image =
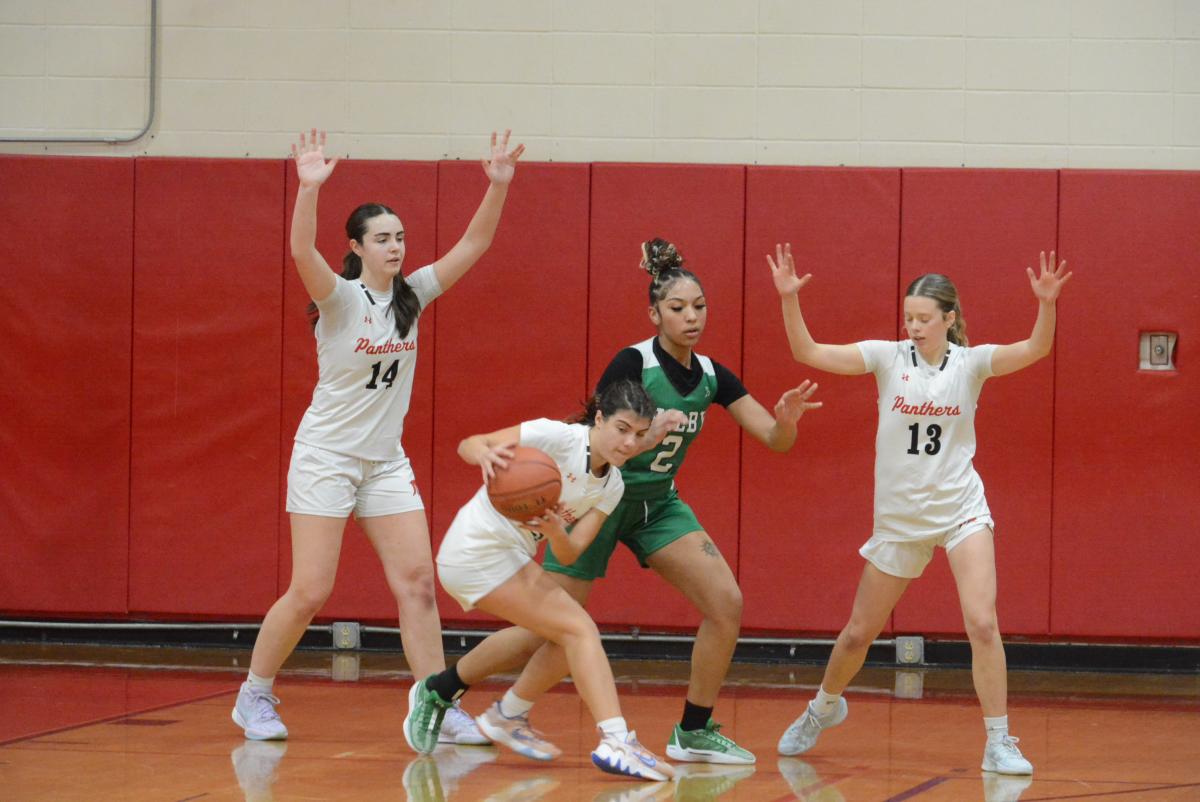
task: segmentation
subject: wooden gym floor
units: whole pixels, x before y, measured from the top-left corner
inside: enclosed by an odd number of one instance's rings
[[[779,758],[774,747],[781,732],[802,710],[820,678],[821,666],[736,665],[716,711],[725,731],[759,756],[756,767],[683,766],[675,783],[647,784],[601,774],[587,757],[595,742],[592,721],[568,683],[561,685],[534,710],[534,723],[565,751],[560,760],[541,764],[493,747],[440,747],[432,757],[419,758],[408,749],[400,733],[410,676],[400,656],[301,651],[292,657],[276,686],[291,739],[280,743],[245,742],[229,713],[250,656],[247,651],[0,644],[0,801],[9,802],[100,800],[175,802],[334,800],[456,801],[471,802],[688,800],[841,802],[1102,800],[1114,802],[1200,800],[1200,676],[1018,672],[1010,673],[1010,719],[1022,749],[1035,765],[1033,780],[984,775],[978,767],[985,738],[968,671],[866,669],[847,693],[851,716],[802,758]],[[680,662],[614,662],[624,714],[644,742],[660,754],[683,703],[687,667]],[[477,714],[508,686],[504,680],[471,689],[463,705]]]

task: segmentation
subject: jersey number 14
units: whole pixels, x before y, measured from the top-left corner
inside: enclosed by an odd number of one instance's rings
[[[382,378],[382,382],[390,389],[398,373],[398,359],[393,361],[383,373]],[[366,389],[377,389],[381,378],[380,373],[383,361],[371,364],[372,374],[370,381],[365,385]]]

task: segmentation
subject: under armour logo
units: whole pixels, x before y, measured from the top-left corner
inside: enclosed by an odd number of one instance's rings
[[[367,316],[364,316],[364,322],[368,324],[369,324],[373,321],[369,315],[365,315]]]
[[[906,373],[901,376],[902,381],[907,382],[909,381],[909,374]]]
[[[568,472],[566,476],[568,482],[575,482],[576,478],[574,474]]]

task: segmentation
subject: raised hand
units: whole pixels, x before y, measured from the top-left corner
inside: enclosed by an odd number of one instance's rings
[[[516,164],[526,147],[522,144],[517,145],[512,151],[508,151],[508,144],[511,131],[506,129],[501,140],[497,142],[497,133],[492,131],[491,140],[491,152],[490,159],[481,159],[482,166],[490,181],[496,184],[508,184],[514,176]]]
[[[806,380],[798,386],[785,392],[774,407],[774,413],[777,421],[791,423],[795,423],[807,411],[819,408],[824,404],[820,402],[810,402],[809,400],[818,388],[818,384],[810,380]]]
[[[326,132],[312,128],[310,137],[307,141],[304,131],[299,134],[299,144],[292,143],[291,152],[296,164],[298,177],[302,186],[318,187],[329,177],[337,163],[338,156],[326,162],[323,151],[326,141]]]
[[[771,271],[776,288],[780,296],[795,295],[811,278],[811,274],[806,274],[801,277],[797,276],[795,264],[790,247],[790,243],[786,243],[781,247],[777,242],[775,259],[769,254],[765,256]]]
[[[1066,264],[1064,260],[1056,264],[1056,253],[1051,251],[1047,260],[1047,255],[1043,250],[1040,254],[1040,274],[1035,274],[1032,268],[1027,267],[1026,271],[1036,298],[1041,302],[1050,302],[1055,301],[1062,289],[1073,273],[1065,270]]]

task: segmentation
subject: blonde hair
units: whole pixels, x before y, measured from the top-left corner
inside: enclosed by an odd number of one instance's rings
[[[947,339],[952,343],[965,347],[969,345],[966,333],[966,323],[961,309],[959,295],[957,289],[951,280],[943,274],[930,273],[920,276],[911,283],[905,293],[905,297],[925,297],[934,300],[943,314],[955,312],[955,321],[947,332]]]

